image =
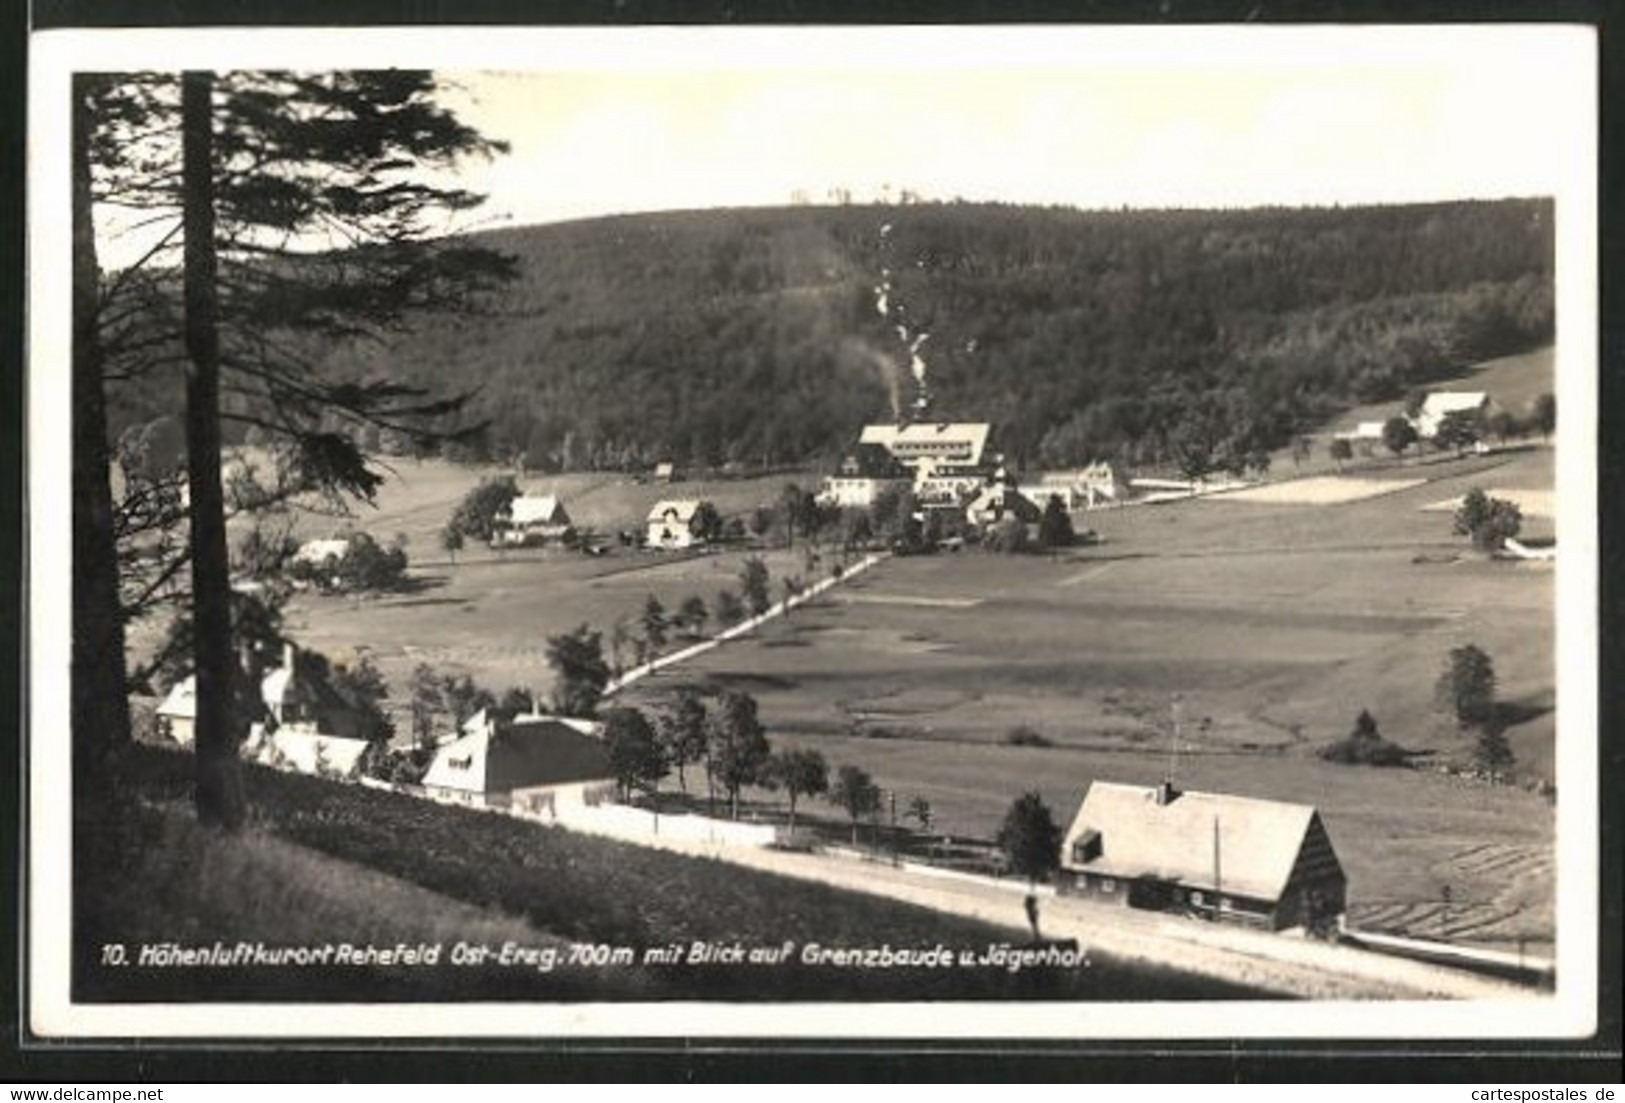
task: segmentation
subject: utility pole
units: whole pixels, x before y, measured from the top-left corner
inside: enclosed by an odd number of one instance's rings
[[[1215,815],[1213,821],[1213,858],[1214,880],[1214,903],[1213,916],[1215,920],[1219,919],[1222,896],[1222,873],[1221,858],[1220,825],[1219,816]]]
[[[1175,692],[1171,699],[1171,717],[1169,759],[1166,780],[1171,790],[1174,786],[1177,766],[1177,759],[1182,717],[1182,694]]]
[[[900,864],[900,857],[898,849],[896,802],[897,795],[895,788],[888,791],[889,804],[890,836],[892,856],[892,863],[895,867]]]

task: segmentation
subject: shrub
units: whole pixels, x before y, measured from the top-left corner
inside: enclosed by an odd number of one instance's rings
[[[1407,766],[1410,754],[1406,749],[1383,738],[1377,728],[1376,721],[1367,710],[1362,710],[1351,733],[1343,739],[1322,748],[1319,756],[1324,760],[1341,764],[1380,767]]]
[[[1062,832],[1046,803],[1037,792],[1027,792],[1012,804],[998,833],[997,842],[1010,868],[1026,878],[1031,885],[1046,877],[1059,866]]]
[[[1026,524],[1014,518],[1007,518],[989,527],[983,538],[983,545],[990,550],[1006,554],[1017,554],[1027,551],[1030,545],[1030,540]]]
[[[1053,745],[1051,740],[1035,729],[1025,724],[1019,724],[1006,731],[1002,739],[1003,744],[1013,746],[1048,747]]]
[[[1521,529],[1521,512],[1515,503],[1490,497],[1481,488],[1473,488],[1464,497],[1454,516],[1452,529],[1456,534],[1470,536],[1475,547],[1486,552],[1501,549],[1506,539],[1516,536]]]

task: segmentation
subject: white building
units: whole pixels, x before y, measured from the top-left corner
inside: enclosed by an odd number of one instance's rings
[[[354,706],[324,682],[299,676],[295,663],[295,647],[285,642],[282,665],[269,671],[261,680],[262,719],[252,722],[242,750],[243,759],[305,773],[352,777],[360,772],[370,743],[362,736],[362,717]],[[191,747],[195,740],[196,706],[196,678],[190,675],[175,684],[157,710],[160,732],[182,747]]]
[[[913,475],[880,444],[860,444],[856,451],[843,459],[836,473],[825,478],[819,497],[823,503],[843,508],[870,508],[882,494],[891,489],[910,487]]]
[[[1489,396],[1484,392],[1459,392],[1442,391],[1429,393],[1412,423],[1423,440],[1433,440],[1447,415],[1459,413],[1486,413],[1489,405]]]
[[[1044,473],[1036,487],[1023,487],[1023,492],[1042,504],[1050,494],[1059,494],[1069,510],[1082,508],[1091,509],[1108,504],[1120,504],[1128,497],[1128,485],[1119,468],[1109,460],[1098,460],[1079,469]]]
[[[613,794],[616,783],[598,723],[540,714],[505,715],[499,711],[486,713],[464,725],[464,735],[438,747],[421,783],[429,796],[438,800],[495,808],[511,808],[533,813],[547,813],[560,802],[586,803]]]
[[[555,495],[537,496],[524,495],[513,499],[507,508],[497,513],[493,519],[492,546],[511,546],[532,544],[567,543],[573,541],[575,534],[573,523],[561,501]]]
[[[646,544],[650,547],[672,550],[685,549],[703,541],[705,534],[696,533],[694,523],[702,504],[699,499],[663,500],[652,506],[647,518],[648,531]]]
[[[984,423],[909,422],[900,424],[874,424],[863,427],[858,443],[882,445],[898,462],[915,471],[923,461],[931,461],[940,474],[955,470],[982,467],[991,425]]]

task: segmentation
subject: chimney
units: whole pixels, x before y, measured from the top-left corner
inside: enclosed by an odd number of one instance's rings
[[[1168,805],[1180,795],[1171,780],[1163,780],[1155,787],[1155,802],[1159,807]]]

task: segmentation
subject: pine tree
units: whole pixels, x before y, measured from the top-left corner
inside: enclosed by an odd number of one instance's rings
[[[77,300],[76,332],[94,327],[101,342],[101,379],[155,370],[178,359],[185,363],[190,536],[186,559],[196,626],[198,811],[201,819],[230,826],[241,821],[235,753],[242,733],[230,706],[239,672],[230,648],[229,563],[224,535],[228,493],[219,470],[223,420],[257,427],[277,443],[279,478],[273,501],[306,492],[369,497],[382,480],[356,444],[357,428],[368,423],[428,438],[461,409],[463,395],[437,399],[424,390],[318,361],[313,345],[368,341],[392,329],[406,311],[450,307],[512,275],[510,262],[482,248],[447,246],[433,239],[443,213],[470,209],[480,197],[423,182],[419,174],[499,149],[434,104],[435,82],[428,72],[393,71],[312,74],[240,72],[98,78],[81,86],[77,102],[85,132],[76,143],[76,219],[104,202],[140,209],[149,221],[174,220],[150,252]],[[75,569],[106,590],[98,497],[84,500],[86,558]],[[88,630],[98,616],[118,616],[100,593],[88,594],[82,621]],[[79,249],[83,288],[96,282],[94,252]],[[83,427],[85,463],[98,460],[87,439],[97,430],[94,403]],[[173,249],[180,239],[180,311],[174,309]],[[98,348],[86,344],[84,387],[91,387]],[[178,576],[179,559],[159,567],[158,578]]]

